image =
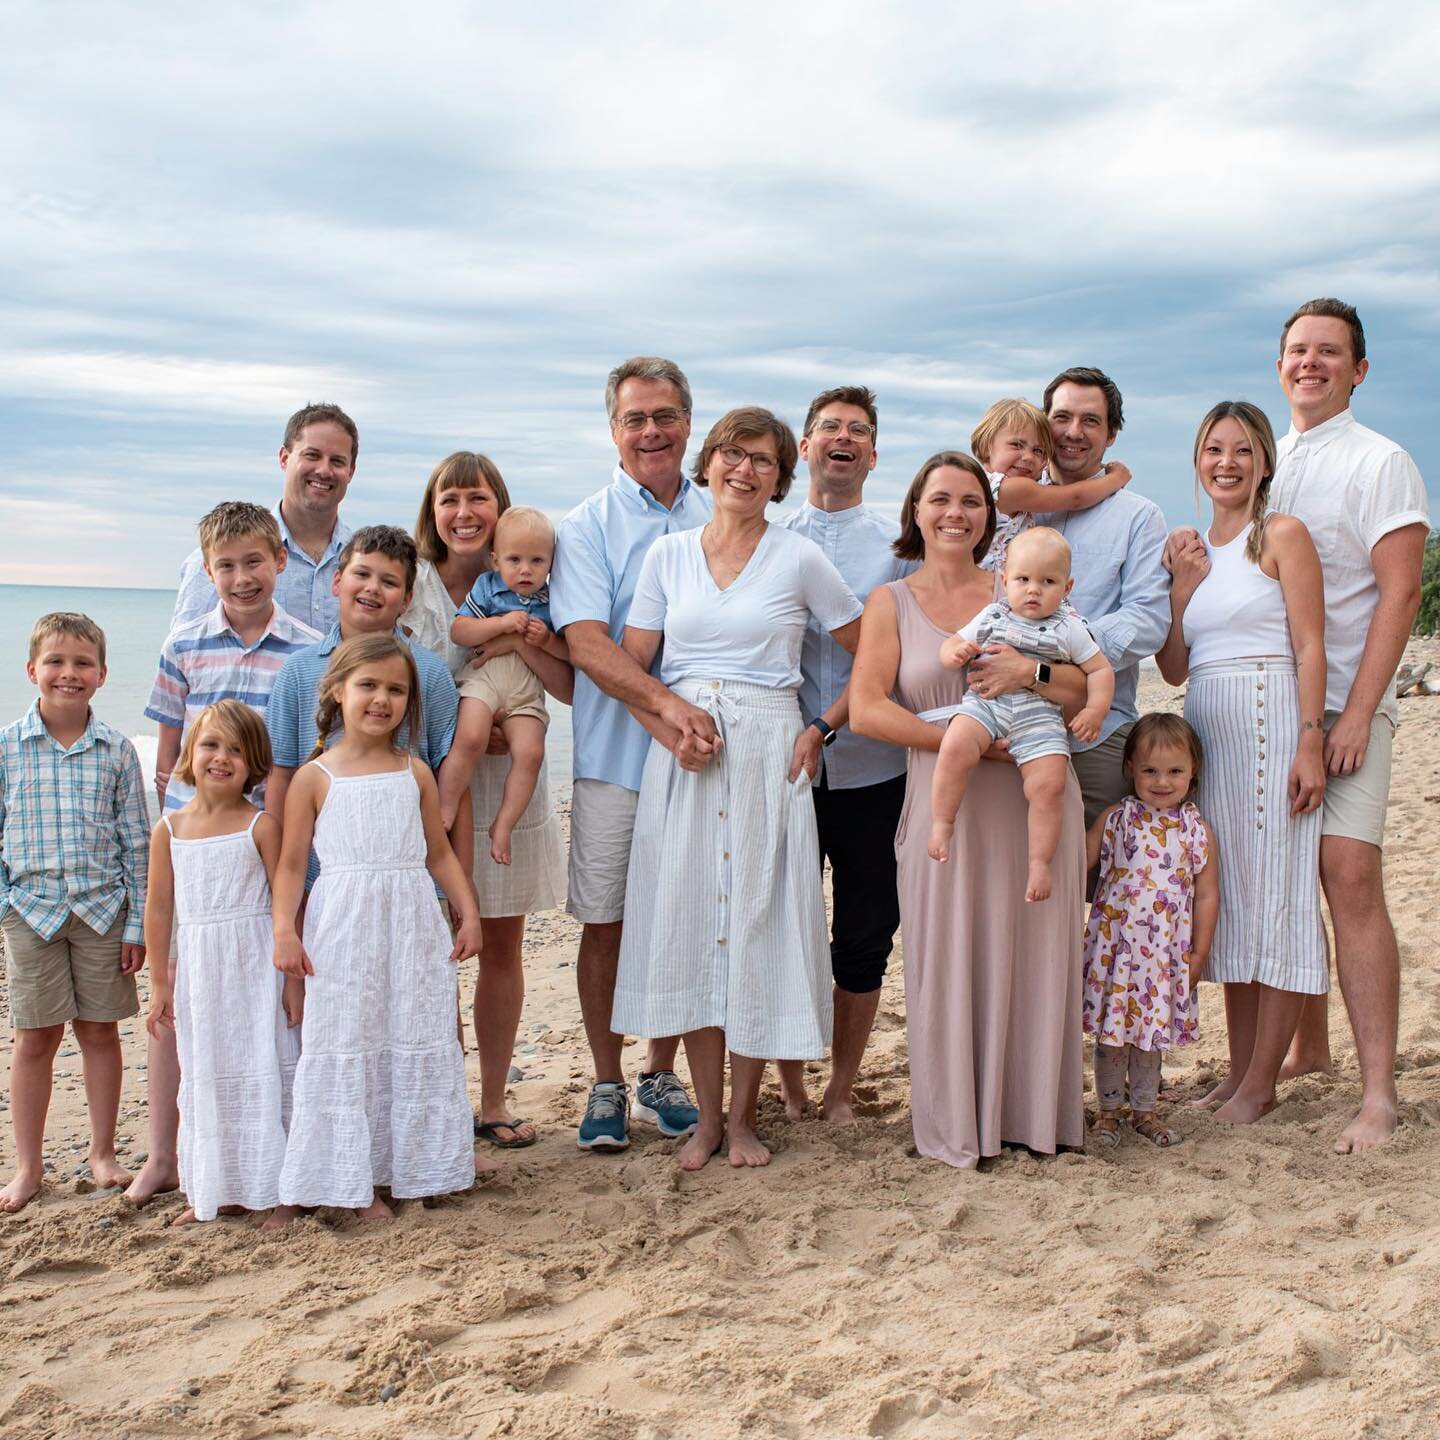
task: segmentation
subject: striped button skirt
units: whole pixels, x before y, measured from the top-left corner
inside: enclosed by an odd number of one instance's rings
[[[805,1059],[822,1057],[831,1039],[832,990],[816,826],[808,779],[788,780],[793,748],[802,723],[795,691],[707,677],[681,681],[673,690],[712,714],[725,743],[717,758],[699,772],[685,772],[662,744],[652,743],[644,770],[628,870],[623,932],[612,1019],[615,1032],[656,1039],[708,1027],[723,1028],[729,1050],[752,1058]]]
[[[1215,832],[1219,850],[1221,901],[1215,942],[1203,979],[1227,983],[1257,982],[1281,990],[1309,994],[1326,993],[1330,984],[1320,904],[1318,858],[1323,810],[1291,819],[1287,779],[1300,737],[1298,682],[1291,659],[1262,658],[1212,662],[1191,669],[1183,713],[1200,738],[1204,759],[1196,803]]]

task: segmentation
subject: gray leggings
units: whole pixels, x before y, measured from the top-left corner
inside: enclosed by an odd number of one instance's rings
[[[1145,1114],[1154,1110],[1160,1083],[1162,1052],[1142,1050],[1133,1045],[1111,1046],[1096,1043],[1094,1051],[1094,1069],[1097,1095],[1102,1112],[1114,1112],[1124,1105],[1128,1069],[1130,1107],[1133,1113]]]

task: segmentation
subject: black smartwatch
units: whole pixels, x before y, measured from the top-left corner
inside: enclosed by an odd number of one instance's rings
[[[829,746],[833,744],[837,734],[836,730],[821,717],[817,716],[809,721],[809,726],[817,729],[820,733],[822,746]]]
[[[1029,687],[1033,690],[1036,686],[1050,683],[1052,674],[1051,667],[1047,662],[1037,661],[1034,677]]]

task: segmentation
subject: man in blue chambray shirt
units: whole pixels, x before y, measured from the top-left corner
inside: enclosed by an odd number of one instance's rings
[[[577,1139],[582,1149],[622,1150],[629,1145],[630,1099],[622,1068],[623,1038],[610,1030],[629,857],[642,773],[652,733],[671,745],[680,763],[712,750],[717,731],[707,713],[683,701],[619,647],[644,556],[659,536],[701,526],[710,519],[710,498],[682,474],[693,406],[688,381],[675,362],[657,357],[635,357],[614,368],[607,381],[606,404],[618,459],[610,483],[568,514],[559,525],[550,585],[551,616],[555,630],[564,634],[576,671],[573,707],[573,778],[568,910],[583,926],[577,961],[577,981],[583,1018],[594,1064],[594,1081]],[[636,1092],[636,1116],[654,1122],[667,1137],[690,1134],[699,1115],[673,1070],[678,1038],[651,1040]],[[632,708],[647,718],[642,726]]]
[[[831,1075],[821,1109],[826,1119],[844,1123],[854,1120],[852,1089],[877,1012],[881,984],[899,920],[894,839],[904,801],[907,755],[903,749],[857,735],[846,726],[852,657],[812,617],[803,642],[800,704],[808,723],[804,736],[819,767],[812,789],[821,862],[831,862],[833,907],[831,942],[834,1006]],[[807,502],[776,522],[814,541],[862,602],[874,588],[904,577],[918,567],[895,556],[891,547],[899,532],[898,521],[862,505],[862,489],[877,460],[877,413],[874,393],[862,386],[842,386],[820,393],[809,406],[799,452],[810,470]],[[806,1105],[803,1061],[781,1061],[779,1067],[787,1114],[798,1119]]]
[[[1072,548],[1074,584],[1070,599],[1116,672],[1114,699],[1097,741],[1087,744],[1072,739],[1072,761],[1083,795],[1087,828],[1106,807],[1119,801],[1128,790],[1121,763],[1126,739],[1139,715],[1136,702],[1139,664],[1162,645],[1170,626],[1169,577],[1161,562],[1168,530],[1160,509],[1132,487],[1114,493],[1088,510],[1037,516],[1037,521],[1060,530]],[[1044,391],[1044,405],[1056,446],[1049,478],[1063,485],[1095,476],[1103,467],[1105,453],[1123,426],[1122,397],[1114,381],[1097,368],[1077,367],[1060,372]]]

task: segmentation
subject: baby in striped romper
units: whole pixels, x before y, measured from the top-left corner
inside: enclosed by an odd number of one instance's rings
[[[946,862],[955,818],[971,772],[997,738],[1007,740],[1009,756],[1019,768],[1028,808],[1028,850],[1027,901],[1045,901],[1051,894],[1051,864],[1059,841],[1070,748],[1061,706],[1028,688],[988,699],[969,689],[946,729],[932,787],[932,829],[928,850],[933,859]],[[1095,741],[1109,711],[1114,691],[1114,672],[1082,620],[1069,607],[1061,608],[1073,585],[1070,548],[1063,536],[1050,527],[1033,527],[1012,538],[1001,575],[1005,599],[985,607],[941,648],[942,664],[963,668],[989,645],[1008,645],[1039,662],[1075,664],[1086,675],[1086,704],[1070,723],[1069,730],[1082,741]],[[1045,679],[1037,666],[1036,685]]]

